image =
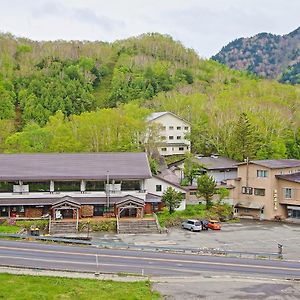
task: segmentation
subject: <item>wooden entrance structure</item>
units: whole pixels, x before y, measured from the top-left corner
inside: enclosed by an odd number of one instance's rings
[[[75,200],[72,197],[68,196],[64,196],[52,205],[51,210],[52,208],[52,216],[53,220],[57,220],[56,217],[57,211],[66,210],[72,210],[73,214],[72,215],[72,219],[76,219],[77,229],[78,227],[79,217],[80,207],[81,207],[80,203]]]
[[[143,218],[144,214],[144,204],[145,206],[144,200],[141,199],[133,196],[128,195],[128,196],[123,197],[123,199],[115,204],[116,210],[116,214],[118,218],[121,218],[121,214],[127,210],[129,211],[131,210],[135,210],[135,217],[138,218]]]

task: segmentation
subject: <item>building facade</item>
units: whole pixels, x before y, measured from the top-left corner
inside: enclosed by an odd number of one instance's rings
[[[0,154],[0,217],[35,218],[50,215],[53,219],[60,218],[75,218],[101,216],[114,216],[119,213],[120,203],[127,207],[138,202],[144,206],[146,199],[145,180],[152,177],[146,153],[90,153],[88,154]],[[140,212],[138,205],[127,209],[122,209],[121,216],[137,216]]]
[[[152,177],[146,153],[85,153],[83,154],[0,154],[0,218],[35,218],[50,217],[54,219],[75,219],[97,217],[143,217],[144,213],[152,213],[162,209],[161,193],[151,189],[156,179]]]
[[[239,217],[247,217],[257,219],[272,220],[276,219],[299,218],[298,210],[300,210],[300,160],[290,159],[283,159],[279,160],[259,160],[242,163],[238,165],[238,178],[226,182],[235,186],[231,195],[234,199],[235,215]]]
[[[187,137],[190,133],[191,128],[191,124],[187,121],[170,112],[157,112],[150,115],[147,120],[151,124],[157,124],[158,132],[158,151],[161,155],[166,156],[178,154],[183,154],[190,151],[191,144]]]
[[[198,155],[193,158],[194,162],[199,164],[201,167],[201,174],[207,174],[213,177],[217,184],[221,184],[224,180],[225,181],[229,179],[233,179],[237,177],[237,166],[238,162],[234,160],[214,154],[210,156],[204,156]],[[169,167],[174,169],[174,172],[179,178],[184,179],[184,159],[180,160],[180,161],[170,164]],[[197,185],[197,179],[196,177],[192,185]]]

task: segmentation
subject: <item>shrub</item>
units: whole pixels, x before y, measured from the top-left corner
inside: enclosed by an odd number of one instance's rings
[[[30,230],[31,227],[35,227],[38,228],[43,231],[47,231],[48,230],[49,222],[48,220],[17,220],[16,222],[16,226],[18,226],[27,230]]]
[[[90,226],[90,231],[97,232],[108,231],[112,231],[116,232],[116,227],[117,225],[116,220],[95,220],[87,219],[85,220],[80,220],[79,223],[79,231],[86,231],[88,230],[88,226]]]

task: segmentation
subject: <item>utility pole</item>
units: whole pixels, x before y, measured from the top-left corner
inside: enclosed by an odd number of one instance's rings
[[[107,208],[109,208],[110,202],[110,194],[109,179],[109,171],[107,171],[107,180],[106,187],[108,188],[106,188],[107,204]]]

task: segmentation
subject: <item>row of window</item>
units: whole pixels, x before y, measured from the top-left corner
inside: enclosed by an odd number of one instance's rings
[[[243,186],[242,189],[242,194],[245,194],[252,195],[254,191],[254,195],[259,196],[265,196],[265,192],[266,190],[262,188],[255,188]],[[291,199],[292,197],[292,188],[284,188],[283,190],[283,194],[285,199]]]
[[[168,126],[169,130],[174,130],[174,126],[169,126],[169,128]],[[181,126],[177,126],[176,129],[178,130],[182,130],[182,128]],[[190,127],[186,126],[184,128],[183,126],[184,130],[189,130],[189,128]],[[166,126],[163,126],[163,130],[166,130]]]
[[[243,186],[242,189],[242,193],[245,194],[252,195],[254,190],[254,195],[263,196],[265,196],[265,189],[259,188],[255,188]]]
[[[170,140],[174,140],[174,136],[168,136],[169,141]],[[166,136],[161,136],[162,141],[163,140],[166,140]],[[181,140],[182,137],[180,136],[175,137],[178,139],[176,140]]]
[[[54,192],[75,191],[80,191],[81,181],[55,181],[54,184]],[[46,182],[23,182],[23,186],[28,186],[30,192],[50,192],[50,181]],[[86,181],[85,186],[85,191],[104,191],[106,182],[102,181]],[[127,181],[119,182],[122,183],[122,190],[140,190],[140,185],[139,181],[135,180],[136,181]],[[0,192],[14,192],[14,185],[18,186],[19,182],[0,182]]]
[[[257,170],[257,177],[268,177],[268,171],[266,170]],[[291,174],[295,173],[300,172],[300,169],[296,170],[290,170],[286,173],[288,174]],[[280,171],[280,175],[284,174],[285,173],[284,171]]]
[[[167,150],[167,148],[166,147],[162,147],[161,150],[162,152],[166,152]],[[179,152],[180,151],[184,151],[185,149],[185,147],[178,147]],[[175,151],[175,148],[172,148],[172,151]],[[187,146],[186,149],[187,150],[190,148]]]

